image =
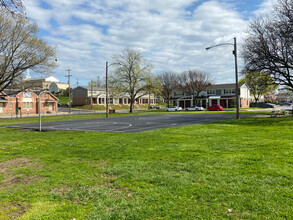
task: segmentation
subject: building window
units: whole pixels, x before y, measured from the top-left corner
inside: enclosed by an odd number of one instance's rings
[[[235,89],[224,89],[224,94],[235,94]]]
[[[207,93],[209,95],[215,95],[216,93],[216,91],[214,90],[208,90]]]
[[[23,108],[26,109],[32,109],[32,102],[23,102]]]
[[[32,109],[33,107],[33,102],[32,98],[23,98],[23,108],[26,109]]]
[[[184,94],[185,93],[180,91],[176,91],[173,93],[174,97],[183,96]]]
[[[10,103],[10,109],[12,109],[12,103]]]

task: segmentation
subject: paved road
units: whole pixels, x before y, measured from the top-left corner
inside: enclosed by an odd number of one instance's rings
[[[75,130],[80,131],[88,131],[111,132],[120,132],[133,133],[145,131],[150,130],[182,126],[194,124],[212,122],[220,120],[229,119],[234,119],[236,115],[232,114],[158,114],[156,115],[126,116],[122,117],[104,118],[89,119],[79,120],[61,121],[55,122],[46,122],[42,123],[42,130],[58,130],[71,131]],[[25,124],[6,126],[9,127],[28,129],[39,129],[39,123],[35,123],[33,124]],[[241,115],[241,117],[250,117],[254,116],[250,114],[248,115]]]

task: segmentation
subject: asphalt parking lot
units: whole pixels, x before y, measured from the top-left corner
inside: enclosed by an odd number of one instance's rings
[[[61,121],[53,122],[46,122],[42,123],[42,131],[53,131],[57,130],[70,131],[85,131],[108,132],[118,132],[133,133],[165,128],[176,127],[194,124],[204,123],[211,122],[228,119],[234,119],[236,114],[153,114],[151,115],[142,115],[119,117],[105,118],[101,118],[78,120]],[[38,130],[40,124],[36,123],[31,124],[25,124],[11,125],[6,127],[26,129]],[[254,115],[241,115],[242,118],[247,117],[251,117]]]

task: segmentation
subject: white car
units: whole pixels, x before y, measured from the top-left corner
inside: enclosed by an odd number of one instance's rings
[[[166,108],[165,111],[171,111],[169,112],[174,111],[182,111],[182,107],[174,106],[172,107]]]
[[[205,109],[202,107],[196,106],[190,106],[192,107],[187,107],[186,106],[185,111],[202,111]]]

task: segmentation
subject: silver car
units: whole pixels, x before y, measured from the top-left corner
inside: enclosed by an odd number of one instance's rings
[[[164,110],[170,112],[175,111],[182,111],[182,107],[174,106],[172,107],[167,108]]]
[[[190,106],[192,107],[187,107],[186,106],[185,111],[202,111],[205,109],[202,107],[196,106]]]

